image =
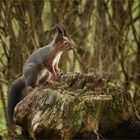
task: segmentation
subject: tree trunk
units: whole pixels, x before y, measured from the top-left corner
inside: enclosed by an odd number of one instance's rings
[[[116,128],[119,124],[127,121],[131,121],[135,119],[135,113],[134,113],[132,101],[128,93],[119,87],[113,84],[107,82],[96,75],[90,74],[71,73],[67,73],[60,76],[57,81],[52,85],[48,85],[37,87],[16,106],[15,111],[14,118],[15,122],[23,128],[23,130],[28,132],[31,138],[35,139],[40,138],[60,138],[64,139],[77,138],[91,138],[96,135],[99,139],[99,133],[103,133]]]

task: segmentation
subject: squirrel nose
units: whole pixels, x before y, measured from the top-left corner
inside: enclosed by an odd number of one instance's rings
[[[69,45],[69,50],[70,50],[74,49],[72,47],[72,42],[70,40]]]

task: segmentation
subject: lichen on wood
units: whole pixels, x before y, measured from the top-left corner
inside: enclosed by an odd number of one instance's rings
[[[104,132],[111,129],[116,127],[118,124],[131,118],[133,109],[132,110],[131,102],[128,95],[124,90],[117,86],[107,82],[98,75],[90,74],[71,73],[67,73],[60,76],[57,81],[50,85],[46,85],[37,87],[30,93],[20,102],[17,105],[15,109],[14,118],[15,122],[23,128],[27,130],[29,134],[33,139],[40,138],[58,138],[67,139],[74,138],[80,134],[86,135],[90,135],[95,132]]]

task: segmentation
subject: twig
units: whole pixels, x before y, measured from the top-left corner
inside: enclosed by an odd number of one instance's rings
[[[9,129],[8,124],[7,112],[6,103],[4,97],[3,88],[2,90],[2,85],[0,83],[0,94],[2,102],[4,114],[6,122],[7,129],[8,127]]]
[[[127,92],[128,96],[129,97],[132,104],[132,105],[134,112],[135,115],[138,121],[140,121],[140,116],[137,110],[132,98],[129,92]]]
[[[9,85],[9,81],[8,81],[4,79],[0,79],[0,84],[1,82]]]

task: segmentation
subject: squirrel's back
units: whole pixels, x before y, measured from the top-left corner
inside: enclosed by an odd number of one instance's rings
[[[43,78],[45,74],[46,75],[49,75],[47,70],[45,66],[46,61],[50,60],[48,58],[50,55],[51,50],[52,52],[52,45],[50,44],[48,45],[38,49],[34,52],[32,54],[27,60],[23,67],[23,74],[25,82],[25,84],[30,86],[34,88],[37,84],[37,82]],[[46,78],[47,80],[47,76],[45,76]]]
[[[46,56],[49,56],[50,51],[51,53],[52,48],[52,44],[48,44],[50,45],[45,46],[34,51],[31,55],[27,60],[24,65],[25,68],[27,66],[31,63],[36,64],[39,65],[37,64],[42,64],[43,66],[43,61]]]

